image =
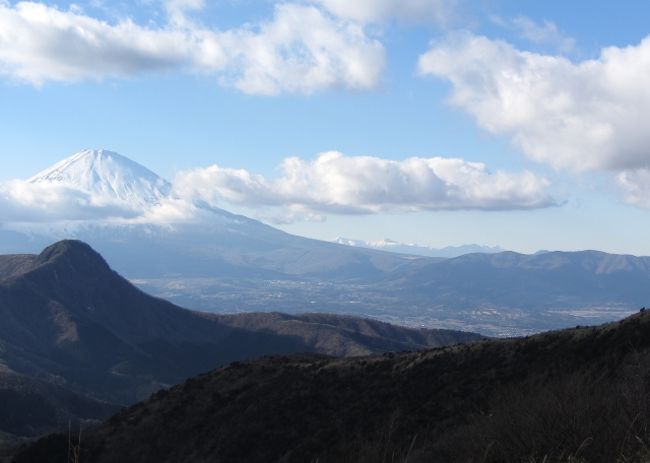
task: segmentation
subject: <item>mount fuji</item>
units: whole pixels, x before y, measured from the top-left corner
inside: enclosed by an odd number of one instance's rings
[[[117,153],[105,150],[93,150],[87,149],[59,162],[29,179],[28,183],[53,184],[59,184],[82,190],[93,195],[127,202],[137,207],[143,207],[150,206],[171,195],[171,184],[145,167]]]

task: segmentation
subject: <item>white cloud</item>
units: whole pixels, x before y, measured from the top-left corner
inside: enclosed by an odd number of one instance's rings
[[[31,182],[19,180],[0,183],[0,226],[9,225],[65,224],[69,227],[75,224],[80,225],[90,222],[98,224],[143,224],[166,225],[213,222],[218,217],[208,209],[199,207],[191,201],[176,197],[161,198],[154,203],[145,201],[122,200],[113,195],[87,191],[76,187],[54,182]]]
[[[153,30],[141,27],[128,20],[113,25],[73,12],[64,12],[40,3],[22,2],[13,7],[0,5],[0,71],[25,81],[40,84],[48,80],[63,81],[76,81],[86,79],[98,79],[110,76],[127,76],[149,71],[168,70],[191,63],[192,47],[186,35],[178,31],[168,30]]]
[[[283,91],[309,93],[317,89],[340,87],[363,90],[376,86],[385,65],[385,52],[380,43],[365,36],[363,28],[356,24],[330,17],[317,8],[287,4],[277,6],[274,21],[262,24],[258,30],[241,29],[228,32],[219,38],[228,56],[232,74],[223,79],[245,93],[274,95]]]
[[[575,47],[575,39],[565,35],[560,31],[555,23],[545,20],[540,24],[525,16],[520,16],[512,20],[513,24],[518,30],[522,37],[534,43],[544,45],[550,45],[563,52],[567,52],[572,51]]]
[[[506,134],[527,155],[536,161],[548,163],[558,169],[569,168],[577,171],[594,170],[622,171],[650,167],[650,135],[646,121],[650,119],[650,37],[635,46],[604,48],[598,58],[576,63],[561,57],[521,51],[504,42],[462,33],[435,44],[419,59],[419,73],[448,79],[453,85],[452,103],[469,112],[483,129],[495,134]]]
[[[368,214],[388,211],[405,212],[412,211],[473,209],[486,210],[532,209],[551,206],[555,204],[546,192],[548,181],[529,172],[518,173],[490,172],[485,165],[452,158],[410,158],[403,161],[386,160],[374,157],[349,157],[337,152],[326,152],[309,162],[295,157],[286,159],[281,165],[282,174],[279,178],[271,180],[244,170],[226,168],[215,165],[206,168],[187,171],[178,175],[174,182],[174,190],[179,197],[197,199],[215,205],[224,202],[256,208],[265,207],[280,207],[288,212],[286,220],[311,214],[312,218],[321,219],[323,213],[350,214]]]
[[[553,21],[543,20],[540,23],[526,16],[519,16],[512,19],[507,19],[496,15],[492,15],[488,18],[495,24],[505,29],[515,30],[519,36],[534,44],[551,46],[561,52],[566,53],[573,51],[576,45],[575,39],[564,34]]]
[[[344,18],[365,23],[386,21],[394,18],[401,21],[416,22],[431,22],[441,24],[446,22],[452,17],[458,0],[310,0],[314,3],[320,4],[338,16]]]
[[[205,0],[166,0],[164,4],[171,22],[178,25],[185,25],[189,23],[186,16],[186,11],[197,11],[203,9],[205,5]]]
[[[137,216],[125,219],[111,220],[113,222],[118,222],[130,224],[144,224],[167,225],[195,223],[204,223],[215,220],[215,216],[210,210],[201,208],[192,202],[184,199],[172,197],[162,199],[156,203],[142,208]]]
[[[139,25],[128,19],[112,24],[85,15],[75,10],[65,11],[40,3],[20,2],[14,6],[0,3],[0,73],[38,85],[48,81],[74,82],[84,80],[134,76],[151,72],[192,71],[216,76],[221,84],[234,87],[246,93],[271,95],[286,92],[308,93],[330,88],[368,89],[377,85],[385,64],[384,49],[380,43],[367,37],[361,27],[349,21],[335,18],[312,6],[285,4],[276,6],[273,19],[254,26],[247,26],[224,31],[212,30],[193,23],[185,17],[186,10],[202,8],[202,0],[171,0],[166,3],[170,23],[164,27],[152,28]]]
[[[77,189],[58,184],[48,183],[33,183],[17,180],[8,182],[0,183],[0,223],[24,222],[29,223],[63,221],[121,220],[132,220],[140,215],[141,211],[131,207],[128,203],[94,195]]]
[[[617,176],[617,181],[622,188],[626,195],[625,199],[627,203],[644,208],[650,209],[650,169],[640,169],[636,170],[620,172]]]

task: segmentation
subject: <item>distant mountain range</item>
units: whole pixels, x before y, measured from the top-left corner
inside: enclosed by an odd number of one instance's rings
[[[93,419],[106,417],[120,406],[143,399],[159,389],[173,385],[188,377],[234,361],[278,353],[309,352],[341,356],[362,355],[392,351],[414,350],[480,339],[478,335],[441,330],[422,330],[392,326],[376,321],[320,314],[293,316],[274,313],[218,316],[190,311],[144,293],[113,271],[102,257],[86,244],[76,241],[63,241],[49,247],[37,255],[0,255],[0,401],[0,432],[23,435],[36,435],[66,423],[70,419]]]
[[[647,372],[650,367],[650,314],[646,312],[606,326],[563,330],[520,339],[496,340],[420,352],[336,360],[316,355],[290,355],[240,363],[197,377],[125,410],[103,424],[84,430],[81,461],[100,463],[135,461],[146,463],[220,463],[383,462],[513,463],[518,462],[584,462],[647,461],[647,432],[650,425]],[[52,435],[21,451],[13,463],[54,463],[62,460],[67,441],[67,435]]]
[[[442,248],[435,248],[409,243],[402,243],[386,238],[382,240],[372,241],[367,241],[351,239],[339,237],[334,241],[335,243],[349,246],[380,250],[394,253],[415,255],[429,257],[453,258],[472,253],[496,253],[503,252],[506,250],[497,246],[493,247],[474,244],[463,245],[459,246],[449,246]]]
[[[292,313],[323,312],[364,316],[404,325],[469,330],[497,336],[523,334],[587,323],[599,323],[625,316],[650,301],[650,277],[647,258],[606,254],[594,251],[572,252],[548,252],[526,255],[478,247],[481,252],[446,258],[413,255],[426,252],[414,246],[396,244],[389,240],[365,247],[347,239],[343,244],[320,241],[291,235],[252,219],[209,206],[198,200],[177,199],[170,183],[144,167],[114,152],[85,150],[29,179],[38,186],[61,185],[91,196],[96,204],[114,204],[119,210],[136,211],[137,219],[97,220],[36,224],[5,224],[0,227],[0,253],[36,253],[55,240],[74,238],[88,243],[109,260],[114,268],[144,291],[185,307],[217,313],[272,311]],[[156,221],[180,204],[192,213],[190,219],[167,222]],[[476,249],[441,249],[450,255]]]

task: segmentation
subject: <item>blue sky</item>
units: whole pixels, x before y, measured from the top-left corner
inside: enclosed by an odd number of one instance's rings
[[[180,185],[196,185],[195,195],[215,201],[219,206],[269,221],[290,232],[323,239],[339,237],[374,240],[384,238],[435,246],[479,243],[530,252],[540,249],[592,249],[650,255],[646,231],[650,225],[650,161],[643,117],[650,117],[648,50],[640,44],[649,33],[650,7],[646,2],[521,1],[363,0],[365,7],[355,10],[338,0],[253,1],[143,0],[136,2],[0,2],[0,151],[3,181],[26,177],[84,148],[107,148],[128,156],[170,180],[189,170],[220,166],[200,176],[181,175]],[[301,28],[303,14],[316,19],[323,34],[296,33],[288,47],[263,25]],[[300,159],[295,172],[315,185],[298,185],[281,166],[289,156]],[[269,68],[258,45],[277,40],[278,61]],[[83,53],[88,43],[72,32],[86,28],[93,33],[99,52]],[[473,184],[463,180],[470,162],[484,164]],[[206,58],[210,40],[226,50],[224,57]],[[315,70],[307,63],[322,51],[329,64]],[[407,158],[463,160],[452,166],[441,160],[405,165]],[[335,151],[342,156],[316,165],[320,153]],[[132,26],[124,43],[118,36],[127,22]],[[600,54],[605,47],[616,47],[612,59]],[[411,185],[426,173],[430,177],[411,192]],[[150,32],[164,45],[151,46]],[[453,186],[441,192],[439,182]],[[359,54],[341,59],[350,50]]]

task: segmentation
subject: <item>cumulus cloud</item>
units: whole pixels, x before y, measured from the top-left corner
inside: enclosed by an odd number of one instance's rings
[[[204,8],[205,4],[205,0],[166,0],[164,4],[171,22],[178,25],[184,25],[188,24],[188,20],[186,16],[187,11],[198,11]]]
[[[540,23],[526,16],[519,16],[512,19],[506,19],[493,15],[490,18],[492,22],[506,29],[515,30],[521,37],[534,44],[550,46],[560,51],[565,53],[573,51],[576,45],[575,39],[564,34],[553,21],[543,20]]]
[[[546,20],[539,23],[525,16],[520,16],[513,19],[513,24],[518,30],[522,37],[534,43],[544,45],[551,45],[561,51],[566,52],[572,51],[575,47],[575,39],[567,36],[562,33],[554,22]]]
[[[617,181],[624,191],[626,195],[625,199],[628,204],[630,204],[647,209],[650,209],[650,169],[640,169],[636,170],[620,172],[617,176]]]
[[[97,224],[141,224],[168,225],[213,222],[221,216],[213,214],[209,208],[201,207],[191,200],[171,196],[159,198],[155,201],[143,201],[123,200],[114,195],[88,191],[77,187],[55,182],[33,182],[18,180],[0,183],[0,226],[11,225],[65,224],[69,227],[75,224],[81,225],[91,222]]]
[[[440,24],[448,21],[452,16],[459,0],[336,0],[312,0],[312,2],[322,5],[337,16],[361,22],[379,22],[394,19],[411,22],[431,22]]]
[[[187,64],[192,60],[185,35],[177,31],[167,30],[154,30],[141,27],[128,20],[113,25],[70,11],[64,12],[40,3],[22,2],[13,7],[0,4],[0,70],[19,79],[41,85],[45,80],[72,81],[87,79],[97,79],[108,76],[126,76],[148,71],[157,71],[170,69]]]
[[[215,75],[222,85],[232,86],[246,93],[272,95],[284,92],[308,93],[329,88],[369,89],[377,85],[385,64],[385,54],[381,43],[366,36],[362,27],[350,21],[332,16],[313,6],[290,4],[277,5],[272,20],[255,25],[220,31],[195,24],[186,17],[186,11],[203,7],[203,0],[171,0],[166,3],[170,24],[156,28],[139,25],[128,19],[112,24],[86,15],[76,10],[64,11],[42,3],[20,2],[15,5],[0,2],[0,73],[38,85],[48,81],[74,82],[84,80],[135,76],[150,72],[190,71]]]
[[[174,182],[175,193],[180,197],[197,199],[210,204],[228,203],[253,207],[277,207],[288,208],[287,220],[307,214],[319,219],[322,213],[351,214],[368,214],[390,211],[401,212],[431,210],[453,210],[466,209],[491,210],[531,209],[551,206],[555,203],[546,192],[548,181],[529,172],[518,173],[492,172],[483,164],[452,158],[410,158],[403,161],[387,160],[369,156],[349,157],[337,152],[325,152],[312,161],[289,157],[281,165],[282,176],[274,180],[239,169],[226,168],[215,165],[206,168],[187,171],[178,175]]]
[[[220,42],[227,51],[230,74],[222,78],[245,93],[274,95],[284,91],[292,92],[309,93],[316,89],[340,87],[362,90],[376,87],[385,64],[385,55],[383,47],[378,41],[369,39],[361,26],[354,23],[332,18],[314,7],[285,4],[277,6],[274,21],[262,24],[258,30],[240,29],[221,34]]]
[[[0,223],[8,223],[21,222],[30,223],[64,221],[123,220],[133,220],[141,214],[141,210],[135,209],[128,203],[101,196],[94,195],[75,188],[53,183],[31,183],[18,180],[0,183]]]
[[[607,170],[616,171],[650,168],[650,134],[645,123],[650,117],[650,37],[635,46],[604,48],[598,58],[575,63],[565,58],[522,51],[505,42],[462,33],[436,43],[419,60],[419,73],[447,79],[453,86],[451,102],[470,113],[482,128],[492,133],[507,135],[527,155],[536,161],[548,163],[558,169],[567,168],[578,171],[593,170]]]

